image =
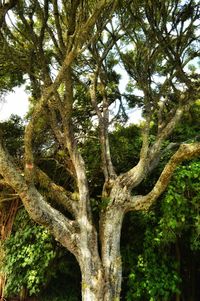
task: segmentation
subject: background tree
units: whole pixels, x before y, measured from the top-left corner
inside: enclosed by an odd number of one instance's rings
[[[9,238],[12,231],[12,227],[19,204],[19,197],[13,189],[1,178],[0,181],[0,250],[1,254],[0,258],[0,296],[3,301],[5,290],[5,286],[7,278],[5,272],[3,268],[6,255],[4,254],[6,253],[4,245],[6,240]],[[2,139],[3,141],[16,163],[21,164],[21,159],[23,155],[22,146],[22,139],[24,130],[23,129],[23,124],[19,117],[13,115],[8,122],[1,123],[1,129],[3,134]]]
[[[165,150],[171,148],[168,140],[174,129],[188,109],[199,97],[199,83],[195,74],[188,73],[185,68],[198,54],[196,47],[198,40],[196,34],[198,25],[196,21],[199,16],[199,8],[196,1],[183,2],[179,1],[125,1],[121,7],[121,2],[115,1],[46,1],[42,4],[38,1],[19,1],[13,10],[13,17],[11,22],[4,23],[1,29],[1,42],[10,59],[29,80],[29,84],[32,95],[32,111],[24,135],[24,173],[18,169],[3,145],[0,146],[0,173],[4,179],[18,194],[31,218],[48,228],[54,237],[76,257],[80,267],[82,278],[82,300],[119,300],[121,288],[121,274],[120,235],[124,215],[129,211],[148,210],[151,206],[165,190],[177,165],[183,161],[200,154],[200,146],[199,142],[183,143],[174,152],[154,184],[147,193],[138,194],[136,189],[158,164]],[[124,104],[118,89],[119,77],[114,70],[115,61],[110,59],[118,54],[134,85],[133,95],[129,100],[142,107],[144,120],[142,130],[141,147],[137,164],[119,175],[114,167],[110,148],[109,133],[110,122],[109,113],[110,107],[117,99],[124,111]],[[99,214],[99,228],[95,226],[92,215],[90,194],[86,167],[80,150],[89,132],[83,128],[80,116],[86,116],[92,121],[83,125],[89,126],[97,118],[104,183],[102,187],[102,199],[106,201]],[[45,124],[49,143],[54,144],[63,158],[63,165],[71,178],[70,185],[59,185],[46,170],[41,170],[38,163],[44,146],[40,134]],[[63,205],[62,210],[49,201],[45,192],[51,199]],[[34,146],[35,140],[40,146],[40,152]],[[123,51],[122,44],[126,42],[128,46]],[[186,10],[188,15],[181,18]],[[141,91],[139,98],[136,88]]]

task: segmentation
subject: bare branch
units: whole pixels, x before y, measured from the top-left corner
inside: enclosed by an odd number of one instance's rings
[[[109,106],[108,97],[105,90],[105,83],[100,79],[101,90],[103,105],[103,113],[99,108],[97,102],[97,81],[98,75],[100,71],[100,66],[102,62],[99,62],[99,64],[95,73],[94,74],[93,82],[90,87],[90,91],[91,101],[94,108],[97,114],[99,121],[99,125],[101,148],[102,162],[105,181],[109,181],[110,179],[114,179],[116,176],[112,162],[111,158],[109,140],[108,134],[109,118]]]

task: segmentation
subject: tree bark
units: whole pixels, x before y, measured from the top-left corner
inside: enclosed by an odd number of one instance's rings
[[[105,288],[104,301],[108,301],[110,300],[115,301],[120,300],[121,285],[122,277],[122,266],[120,250],[120,241],[122,224],[124,212],[120,210],[116,206],[114,209],[108,210],[103,217],[101,222],[102,224],[101,234],[102,252],[102,262],[104,270]]]
[[[121,227],[123,218],[121,212],[116,210],[108,210],[106,214],[101,222],[102,247],[101,260],[98,254],[97,249],[97,245],[95,241],[90,246],[81,248],[81,254],[79,262],[80,267],[82,276],[82,300],[85,301],[115,301],[120,300],[120,296],[122,275],[122,270],[120,250],[120,239]],[[113,216],[115,217],[113,220]]]
[[[100,260],[92,258],[92,256],[89,257],[85,260],[81,260],[80,266],[81,270],[82,278],[82,283],[81,287],[82,291],[82,301],[95,301],[104,300],[104,284],[103,271],[101,265]],[[91,251],[87,253],[91,255]]]
[[[105,287],[104,301],[108,301],[112,300],[115,301],[120,300],[121,285],[122,277],[122,263],[121,259],[120,246],[121,232],[123,220],[126,211],[126,207],[125,205],[128,193],[126,187],[121,187],[119,182],[117,179],[111,190],[109,202],[106,208],[101,212],[100,225],[100,234],[101,248],[102,262],[104,271]]]

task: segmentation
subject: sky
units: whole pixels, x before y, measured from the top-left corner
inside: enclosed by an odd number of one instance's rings
[[[13,92],[10,93],[5,96],[4,99],[0,99],[0,122],[3,121],[8,120],[11,115],[14,114],[18,115],[22,117],[27,113],[29,105],[28,100],[28,94],[24,92],[24,88],[22,87],[18,87],[13,89]]]

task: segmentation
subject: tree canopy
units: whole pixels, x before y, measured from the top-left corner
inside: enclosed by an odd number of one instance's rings
[[[12,188],[22,201],[31,218],[48,229],[56,239],[76,257],[80,267],[82,278],[82,300],[120,300],[122,270],[120,250],[120,237],[122,224],[125,214],[130,211],[148,211],[165,190],[177,166],[183,161],[200,155],[200,145],[196,132],[186,141],[173,142],[173,133],[183,119],[188,117],[192,107],[199,100],[199,73],[195,68],[199,52],[199,5],[197,1],[162,0],[150,1],[115,1],[105,0],[95,1],[83,0],[67,1],[47,0],[9,1],[0,5],[0,35],[2,74],[1,91],[8,90],[24,81],[30,93],[31,108],[27,118],[23,141],[24,153],[20,154],[18,162],[12,158],[1,138],[0,151],[0,172],[3,182]],[[132,128],[133,156],[129,166],[125,167],[117,159],[117,152],[112,147],[112,133],[114,129],[126,127],[130,108],[141,109],[143,118],[140,130]],[[167,160],[162,164],[155,180],[144,192],[139,187],[152,173],[167,153]],[[91,161],[94,168],[96,159],[100,161],[101,177],[100,181],[91,176]],[[95,197],[101,202],[98,213],[99,225],[95,221],[92,204]],[[125,71],[130,78],[125,92],[120,91],[119,85]],[[90,159],[90,145],[95,145],[97,157]],[[60,179],[52,172],[58,168],[62,174]],[[95,180],[98,194],[94,194]],[[121,137],[121,144],[125,143],[125,137]],[[118,152],[126,151],[125,145]]]

